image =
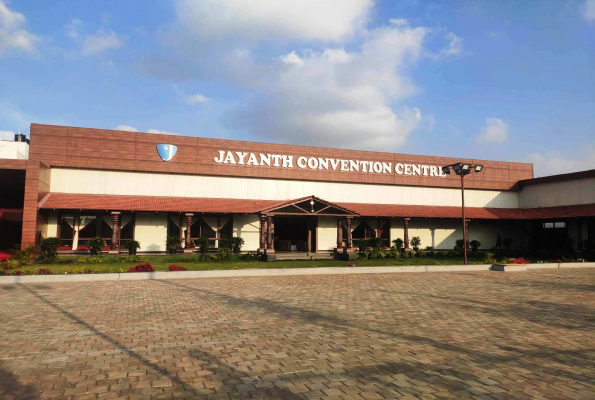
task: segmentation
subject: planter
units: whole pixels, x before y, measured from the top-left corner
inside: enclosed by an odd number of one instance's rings
[[[177,249],[173,248],[171,249],[169,249],[169,254],[172,255],[176,254],[177,253]]]
[[[200,251],[200,253],[203,254],[207,254],[207,250],[209,249],[205,248],[202,248],[201,246]]]
[[[128,249],[129,251],[129,255],[132,255],[130,256],[136,255],[136,249],[133,249],[132,248]]]
[[[492,271],[509,272],[515,272],[526,271],[528,270],[527,265],[529,264],[495,264],[490,268]]]

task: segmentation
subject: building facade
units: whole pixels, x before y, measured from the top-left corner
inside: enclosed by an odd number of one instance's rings
[[[244,238],[243,251],[258,251],[271,256],[281,252],[350,253],[357,239],[379,237],[387,248],[395,238],[408,239],[418,235],[424,248],[451,249],[462,235],[460,176],[443,173],[441,167],[458,162],[483,165],[483,172],[465,176],[465,200],[469,239],[481,241],[481,248],[488,249],[496,245],[496,235],[512,239],[515,247],[538,247],[555,245],[570,238],[579,250],[584,241],[594,241],[595,193],[595,171],[533,179],[533,164],[465,159],[459,159],[225,140],[32,124],[28,160],[0,160],[0,169],[5,180],[13,181],[12,198],[22,189],[22,231],[19,240],[22,246],[38,244],[43,237],[61,237],[63,252],[86,251],[85,241],[97,236],[104,237],[112,253],[118,252],[128,240],[139,240],[142,252],[164,252],[168,235],[180,235],[188,252],[196,251],[192,246],[197,237],[208,237],[212,248],[218,248],[221,240],[237,236]],[[18,204],[5,193],[2,201],[18,212]]]

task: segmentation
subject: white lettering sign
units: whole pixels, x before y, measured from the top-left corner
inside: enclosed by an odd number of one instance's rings
[[[393,172],[398,175],[416,176],[447,177],[438,166],[398,163],[393,167],[392,163],[388,162],[367,161],[361,160],[352,160],[328,158],[299,156],[295,161],[297,168],[303,169],[369,173],[380,174],[390,174]],[[288,155],[236,152],[219,150],[218,155],[214,158],[214,162],[220,164],[231,164],[255,166],[263,166],[285,168],[294,168],[294,156]]]

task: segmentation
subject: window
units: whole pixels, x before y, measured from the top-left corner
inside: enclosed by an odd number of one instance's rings
[[[566,222],[561,221],[559,222],[544,222],[543,224],[543,228],[546,229],[553,229],[566,228]]]

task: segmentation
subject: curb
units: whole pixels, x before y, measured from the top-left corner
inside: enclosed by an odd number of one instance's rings
[[[481,265],[439,265],[415,266],[357,267],[334,267],[312,268],[264,269],[227,270],[205,271],[184,271],[168,272],[162,271],[134,273],[86,274],[46,275],[0,276],[0,284],[67,282],[102,281],[124,281],[182,279],[216,278],[235,277],[264,277],[287,276],[332,275],[360,274],[395,273],[422,272],[451,272],[488,271],[492,269],[491,263]],[[555,264],[533,264],[527,265],[527,270],[542,269],[567,268],[584,268],[595,267],[595,263],[575,263]]]

